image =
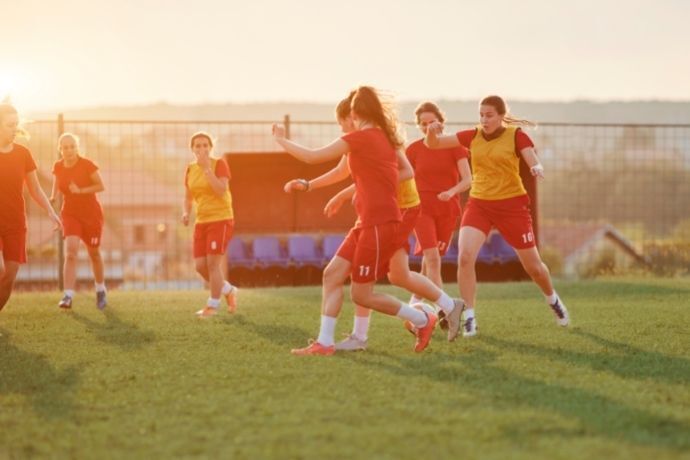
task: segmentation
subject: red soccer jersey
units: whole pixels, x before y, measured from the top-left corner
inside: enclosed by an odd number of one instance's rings
[[[417,140],[408,146],[406,150],[406,154],[415,172],[415,179],[417,186],[418,192],[432,192],[439,193],[447,190],[456,185],[460,179],[457,162],[464,158],[468,158],[469,153],[466,147],[459,147],[435,150],[429,148],[424,145],[423,140]]]
[[[383,131],[375,128],[371,128],[346,134],[341,138],[349,145],[348,164],[355,186],[355,208],[359,218],[359,225],[363,227],[371,226],[394,221],[400,221],[401,217],[397,200],[398,178],[398,167],[395,149],[391,145]]]
[[[23,195],[23,186],[25,181],[26,175],[32,171],[36,170],[36,165],[29,150],[18,144],[13,144],[13,149],[8,153],[4,153],[0,152],[0,232],[22,230],[26,228],[26,224],[25,205]]]
[[[525,132],[521,129],[517,129],[515,135],[516,155],[520,155],[521,150],[534,146],[533,142]],[[457,132],[456,135],[461,145],[468,149],[469,149],[473,139],[479,130],[475,129],[465,130]]]
[[[94,185],[90,176],[99,169],[92,161],[79,156],[77,161],[72,167],[66,167],[63,160],[59,160],[54,163],[53,172],[56,178],[59,190],[63,195],[64,199],[62,209],[62,213],[76,218],[88,220],[102,218],[103,213],[99,202],[95,193],[75,194],[69,190],[69,186],[72,182],[81,188],[88,187]]]

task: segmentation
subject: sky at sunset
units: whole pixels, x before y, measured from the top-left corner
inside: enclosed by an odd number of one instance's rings
[[[337,1],[323,0],[276,0],[175,2],[159,0],[118,1],[86,0],[49,1],[43,0],[2,1],[3,42],[0,65],[0,97],[8,93],[19,108],[26,110],[52,110],[89,106],[167,103],[180,104],[286,101],[331,102],[341,98],[350,87],[365,83],[389,90],[402,99],[474,99],[495,92],[512,99],[562,101],[580,99],[605,100],[690,100],[690,2],[679,0],[638,1],[586,0],[564,2],[535,0],[503,1],[432,0],[428,2],[400,0]]]

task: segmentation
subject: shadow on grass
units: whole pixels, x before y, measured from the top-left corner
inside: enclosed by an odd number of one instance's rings
[[[613,440],[622,440],[639,445],[660,447],[679,451],[690,448],[690,439],[687,435],[690,425],[624,405],[617,401],[582,390],[532,379],[504,370],[494,363],[498,353],[486,350],[476,350],[469,354],[462,356],[437,353],[420,356],[401,357],[379,352],[354,355],[343,353],[334,356],[353,361],[353,365],[370,366],[407,379],[417,379],[423,376],[431,380],[446,384],[450,393],[456,387],[478,395],[487,400],[519,407],[531,407],[579,420],[580,427],[576,429],[555,431],[553,426],[544,427],[543,433],[537,430],[531,434],[552,434],[559,433],[564,436],[579,437],[586,435],[594,437],[607,437]],[[505,436],[517,438],[524,436],[526,427],[522,424],[507,427]]]
[[[155,334],[151,331],[141,331],[138,326],[121,320],[114,311],[110,309],[106,309],[103,314],[106,320],[102,323],[91,319],[76,312],[72,312],[70,317],[83,324],[89,332],[93,332],[97,339],[107,344],[118,346],[124,350],[138,349],[155,342]]]
[[[242,315],[235,315],[231,316],[225,316],[220,320],[225,324],[239,327],[267,340],[281,347],[287,347],[294,348],[304,343],[304,337],[309,337],[309,333],[305,329],[289,326],[282,324],[260,323],[256,323],[249,321]]]
[[[81,369],[71,366],[63,370],[57,370],[44,356],[22,350],[11,343],[9,333],[4,330],[0,329],[0,395],[15,394],[22,395],[28,399],[39,416],[50,419],[64,419],[70,416],[74,408],[74,391],[79,381]]]
[[[679,357],[669,356],[656,352],[634,347],[624,343],[615,342],[581,330],[572,330],[571,334],[581,336],[609,349],[601,352],[588,353],[563,349],[550,348],[486,336],[482,339],[488,344],[522,353],[527,353],[547,359],[557,360],[581,366],[587,366],[595,370],[611,372],[625,378],[648,379],[676,384],[690,385],[690,360]]]

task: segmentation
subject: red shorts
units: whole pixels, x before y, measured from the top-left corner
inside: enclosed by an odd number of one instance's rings
[[[444,255],[449,247],[451,239],[457,225],[457,216],[454,214],[438,215],[431,215],[422,213],[419,218],[415,227],[415,233],[417,240],[417,244],[414,253],[419,254],[425,250],[433,248],[438,248],[440,255]]]
[[[414,230],[421,212],[421,206],[415,206],[410,208],[402,208],[400,209],[402,220],[398,228],[398,233],[395,240],[395,250],[402,248],[409,254],[410,253],[409,240],[409,236]]]
[[[63,225],[63,237],[74,236],[79,237],[87,246],[94,247],[100,247],[103,224],[102,218],[90,221],[80,219],[70,215],[66,215],[62,213],[61,218]]]
[[[468,201],[461,223],[461,227],[467,226],[479,229],[487,235],[492,227],[496,228],[510,245],[516,249],[526,249],[536,246],[532,224],[532,220],[529,207],[530,201],[527,195],[500,200],[484,200],[471,197]]]
[[[26,229],[20,229],[16,230],[13,230],[0,233],[0,251],[2,251],[4,261],[9,261],[16,262],[21,264],[26,263],[27,259],[26,254]]]
[[[228,243],[232,236],[234,224],[233,219],[218,221],[203,223],[197,223],[194,228],[193,245],[193,254],[194,258],[204,257],[208,255],[219,255],[224,254]]]
[[[396,244],[396,236],[401,223],[397,222],[391,222],[368,227],[355,227],[350,230],[337,252],[336,255],[352,263],[351,278],[353,282],[362,283],[374,282],[386,276],[388,272],[390,259],[397,249]]]

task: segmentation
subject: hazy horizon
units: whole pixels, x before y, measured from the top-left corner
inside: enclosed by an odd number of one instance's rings
[[[3,33],[9,39],[0,64],[0,97],[8,93],[23,112],[58,111],[68,108],[149,105],[164,101],[171,105],[275,103],[331,103],[362,82],[393,92],[401,101],[434,100],[476,100],[487,94],[500,94],[510,101],[682,101],[690,98],[690,60],[681,57],[688,56],[690,3],[679,0],[631,0],[624,5],[612,0],[585,0],[567,3],[538,0],[477,2],[466,0],[438,0],[425,4],[404,0],[353,0],[346,2],[256,0],[252,2],[201,0],[192,7],[156,0],[117,2],[102,0],[68,0],[58,3],[27,0],[3,5]]]

